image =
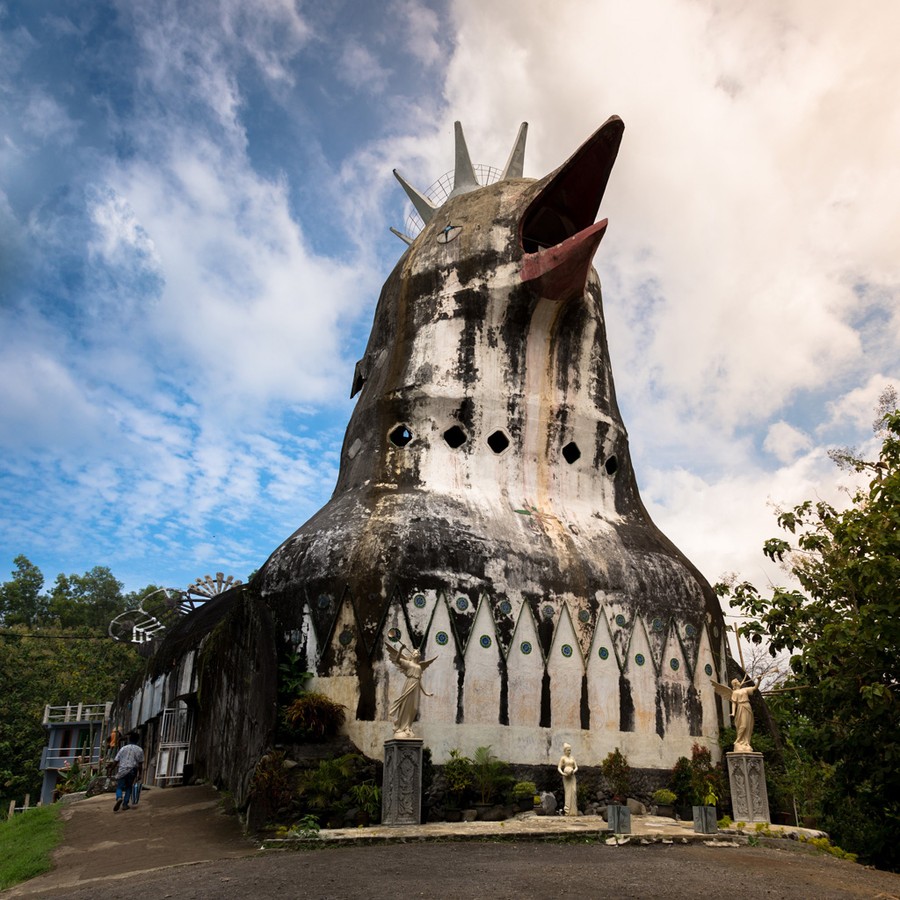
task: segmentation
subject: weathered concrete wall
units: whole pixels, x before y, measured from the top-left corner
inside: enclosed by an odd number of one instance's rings
[[[112,717],[126,729],[141,728],[153,740],[146,748],[151,772],[157,748],[158,730],[155,721],[166,707],[172,707],[178,699],[186,701],[194,713],[194,738],[192,756],[195,777],[204,777],[233,791],[236,804],[243,808],[249,797],[250,784],[257,762],[271,744],[276,720],[277,656],[278,644],[270,611],[251,590],[243,586],[221,596],[178,624],[166,637],[149,662],[145,676],[118,698]]]

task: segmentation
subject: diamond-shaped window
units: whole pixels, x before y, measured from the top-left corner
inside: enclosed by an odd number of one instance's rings
[[[501,454],[509,447],[510,441],[507,435],[501,430],[497,430],[487,437],[487,441],[489,448],[496,454]]]
[[[413,435],[409,428],[404,424],[399,424],[390,432],[389,437],[391,443],[398,447],[404,447],[412,441]]]

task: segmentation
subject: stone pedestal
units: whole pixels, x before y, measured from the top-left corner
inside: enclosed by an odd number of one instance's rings
[[[742,753],[731,752],[726,754],[732,802],[733,820],[749,823],[770,822],[770,818],[762,752]]]
[[[618,834],[631,834],[631,811],[626,805],[612,804],[607,805],[607,816],[608,830],[613,833]]]
[[[422,739],[395,739],[384,742],[384,767],[382,801],[382,825],[400,825],[419,824],[421,817],[423,743]]]

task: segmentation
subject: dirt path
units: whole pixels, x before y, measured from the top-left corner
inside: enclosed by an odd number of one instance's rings
[[[3,897],[47,891],[63,891],[60,896],[86,882],[97,884],[97,879],[120,878],[125,873],[141,872],[162,867],[244,856],[256,853],[258,845],[245,841],[236,818],[220,812],[217,792],[207,786],[144,790],[139,805],[127,811],[113,812],[114,799],[110,793],[75,802],[63,808],[64,831],[62,843],[55,853],[53,870],[3,893]]]
[[[64,841],[56,855],[54,871],[4,893],[2,897],[33,896],[92,900],[111,891],[162,898],[324,898],[396,899],[399,892],[406,898],[451,898],[463,900],[617,896],[631,898],[737,898],[741,900],[837,900],[841,898],[900,900],[900,877],[829,858],[785,841],[785,848],[709,846],[700,843],[640,844],[638,836],[625,846],[609,846],[603,843],[558,843],[558,838],[498,842],[484,834],[479,842],[418,842],[359,846],[341,845],[305,851],[260,851],[258,843],[243,840],[236,820],[219,812],[216,793],[206,786],[146,792],[138,809],[113,815],[109,795],[80,802],[68,807]]]

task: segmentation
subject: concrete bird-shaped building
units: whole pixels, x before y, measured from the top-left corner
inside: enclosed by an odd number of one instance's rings
[[[388,662],[384,642],[403,643],[437,659],[429,672],[434,698],[423,699],[417,729],[440,763],[452,749],[490,745],[498,756],[516,763],[545,764],[563,739],[576,743],[581,758],[600,759],[618,745],[636,767],[668,768],[697,741],[716,749],[721,713],[708,679],[725,677],[725,628],[717,597],[703,577],[650,520],[638,493],[625,429],[616,402],[597,272],[590,265],[608,224],[595,221],[622,137],[623,121],[613,116],[554,172],[538,181],[522,177],[526,127],[522,127],[502,178],[481,187],[457,123],[455,187],[440,207],[400,179],[425,224],[388,277],[378,302],[368,346],[353,375],[352,393],[359,397],[344,439],[338,481],[332,499],[271,555],[253,585],[316,676],[315,686],[349,707],[348,734],[364,752],[377,758],[391,730],[389,710],[400,677]]]

